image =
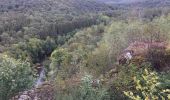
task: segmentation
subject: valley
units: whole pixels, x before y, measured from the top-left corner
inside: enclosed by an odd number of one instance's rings
[[[0,100],[146,100],[170,100],[170,95],[170,33],[170,4],[169,0],[0,0]]]

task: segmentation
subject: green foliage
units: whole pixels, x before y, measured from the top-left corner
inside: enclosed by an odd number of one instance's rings
[[[29,64],[14,59],[28,60],[32,64],[38,63],[47,64],[45,65],[50,72],[48,79],[52,76],[56,83],[62,83],[67,86],[66,81],[78,73],[88,72],[96,77],[105,76],[110,69],[115,69],[115,72],[111,72],[112,76],[109,77],[106,83],[109,88],[109,94],[107,90],[101,87],[94,88],[91,83],[92,77],[87,75],[82,79],[82,83],[78,87],[68,88],[63,93],[59,93],[58,98],[60,100],[97,100],[120,99],[126,99],[126,98],[122,91],[127,91],[132,90],[135,95],[139,94],[143,100],[144,96],[139,92],[149,93],[153,83],[143,85],[148,88],[146,91],[141,88],[137,93],[134,87],[133,76],[138,76],[146,64],[143,65],[136,62],[140,67],[139,69],[131,63],[129,65],[119,66],[116,63],[118,58],[129,44],[135,41],[143,41],[147,42],[154,41],[165,41],[169,42],[170,36],[170,20],[168,0],[165,0],[163,4],[161,0],[152,0],[138,3],[122,5],[118,4],[113,6],[101,3],[94,0],[66,0],[43,0],[39,1],[33,0],[14,0],[10,3],[9,0],[1,0],[0,5],[0,52],[4,52],[16,59],[0,57],[0,79],[2,77],[0,95],[2,94],[3,98],[9,97],[18,92],[28,88],[30,86],[33,79]],[[150,55],[152,62],[160,62],[162,66],[165,66],[164,60],[160,59],[164,57],[156,54],[159,54],[153,50],[154,54]],[[165,80],[161,80],[166,84],[161,84],[161,87],[167,88],[169,83],[167,80],[169,76],[164,74],[163,76]],[[170,62],[167,55],[165,58],[166,62]],[[141,79],[142,83],[145,77],[135,80],[136,81]],[[50,61],[43,61],[49,57]],[[116,98],[109,98],[109,95]],[[146,83],[151,81],[145,80]],[[156,92],[162,91],[157,89]],[[167,6],[167,8],[161,7],[163,6]],[[142,88],[143,84],[139,84]],[[99,0],[102,1],[109,1],[107,0]],[[158,95],[154,93],[151,95]],[[2,72],[6,71],[6,73],[1,73]],[[169,63],[165,64],[169,66]]]
[[[75,31],[73,30],[78,29],[90,26],[96,24],[100,23],[102,20],[97,20],[99,16],[100,15],[95,12],[104,11],[110,8],[109,7],[103,4],[88,0],[85,1],[81,0],[69,0],[66,2],[62,0],[55,0],[45,1],[47,0],[39,1],[31,1],[33,0],[28,1],[26,0],[22,1],[14,0],[13,2],[7,1],[0,2],[0,5],[5,5],[0,7],[1,8],[0,13],[1,13],[0,18],[0,41],[1,41],[0,45],[6,46],[7,47],[20,42],[24,42],[29,39],[31,38],[35,38],[44,39],[48,36],[49,36],[54,39],[55,38],[59,35],[65,35],[70,32]],[[24,10],[31,11],[31,13],[27,12]],[[96,11],[97,8],[100,11]],[[95,9],[92,8],[94,7]]]
[[[64,49],[61,48],[54,50],[52,54],[51,55],[51,59],[50,70],[51,68],[50,76],[56,75],[55,76],[59,74],[62,75],[59,77],[66,78],[64,77],[71,75],[68,73],[71,73],[72,68],[74,69],[74,65],[73,67],[71,67],[71,64],[70,64],[72,61],[72,55],[66,50],[68,49]]]
[[[68,94],[57,96],[55,97],[59,97],[55,99],[57,100],[69,100],[67,99],[72,100],[110,100],[110,98],[106,89],[101,87],[93,87],[92,84],[92,76],[90,75],[86,75],[82,78],[82,82],[80,86],[80,87],[75,88],[71,89],[70,90]]]
[[[133,80],[133,76],[135,76],[140,72],[138,72],[139,70],[136,66],[131,64],[132,65],[126,66],[128,65],[122,66],[118,66],[117,69],[118,73],[116,73],[115,78],[113,75],[113,79],[109,79],[111,80],[111,84],[110,88],[109,92],[110,90],[110,95],[114,95],[115,99],[127,99],[125,95],[124,95],[122,91],[129,90],[134,90],[133,87],[134,85]]]
[[[95,59],[91,57],[90,56],[90,52],[92,52],[95,48],[97,46],[97,42],[98,42],[101,40],[102,34],[104,30],[104,28],[103,24],[99,24],[101,25],[95,25],[89,28],[85,28],[84,30],[76,32],[74,36],[67,42],[66,42],[64,46],[58,48],[52,52],[51,57],[51,65],[50,63],[51,74],[54,73],[61,73],[66,77],[71,77],[72,74],[78,73],[81,68],[89,67],[90,69],[90,59]],[[96,69],[95,67],[92,68]],[[103,68],[105,66],[104,64]]]
[[[92,86],[92,76],[88,75],[86,75],[86,76],[82,78],[82,86],[79,88],[81,88],[81,92],[80,93],[82,98],[84,98],[79,100],[105,100],[109,99],[109,97],[106,90],[101,88],[99,85],[99,88],[94,89],[96,88]]]
[[[169,35],[164,33],[169,33],[169,29],[164,27],[165,28],[159,27],[163,24],[169,25],[168,22],[169,17],[164,17],[160,19],[159,18],[154,20],[151,22],[142,22],[137,20],[131,21],[114,21],[110,24],[106,26],[100,25],[96,25],[92,27],[77,32],[73,37],[74,38],[69,39],[67,43],[61,47],[55,50],[53,55],[56,54],[52,59],[51,65],[55,68],[59,68],[57,67],[59,64],[62,70],[56,70],[60,73],[62,73],[62,76],[66,76],[69,77],[74,74],[68,74],[68,70],[76,68],[77,69],[81,68],[80,69],[84,71],[86,71],[97,76],[101,75],[105,75],[109,69],[117,69],[117,73],[114,73],[113,77],[110,78],[108,83],[112,85],[111,86],[109,90],[111,96],[113,96],[117,99],[121,98],[122,99],[126,99],[125,94],[124,96],[123,91],[127,91],[131,90],[131,91],[136,93],[136,90],[134,85],[133,78],[134,76],[138,76],[142,72],[143,68],[148,68],[148,64],[150,65],[149,63],[144,60],[140,61],[139,60],[140,64],[137,62],[138,58],[132,60],[136,61],[124,66],[118,66],[115,64],[117,60],[117,58],[127,46],[135,41],[166,41],[167,39],[166,35],[170,36]],[[158,20],[164,20],[164,24],[160,21]],[[81,70],[77,70],[74,72],[78,72]],[[69,55],[71,57],[65,56],[65,55]],[[149,66],[150,69],[153,66]],[[53,72],[56,69],[52,69]],[[67,57],[70,59],[68,61]]]
[[[92,53],[88,55],[87,61],[87,65],[86,66],[90,69],[92,70],[89,70],[93,73],[97,74],[95,75],[105,74],[105,73],[111,66],[113,62],[109,61],[112,60],[108,57],[110,57],[108,52],[107,47],[106,45],[101,45],[101,46],[95,49]]]
[[[24,90],[25,89],[26,89],[30,88],[33,84],[34,79],[33,77],[33,73],[31,72],[31,68],[29,63],[27,62],[22,62],[18,60],[13,59],[1,54],[0,57],[0,99],[2,100],[6,100],[10,98],[10,97],[15,95],[17,93]]]
[[[160,100],[170,99],[169,96],[170,98],[170,90],[168,89],[162,89],[160,86],[160,84],[162,84],[160,81],[158,74],[154,72],[149,72],[149,71],[145,69],[142,75],[140,76],[142,77],[137,78],[139,77],[134,77],[134,82],[136,83],[136,87],[135,87],[137,91],[137,93],[134,93],[130,91],[126,92],[124,92],[126,96],[127,95],[130,98],[134,100],[158,100],[162,99]]]
[[[140,75],[142,73],[143,69],[147,68],[147,69],[151,70],[151,68],[150,63],[144,62],[139,65],[141,66],[138,66],[134,63],[127,64],[123,65],[125,66],[119,65],[116,67],[117,73],[114,73],[109,79],[111,82],[111,86],[108,87],[110,87],[109,92],[110,90],[110,95],[114,95],[115,99],[128,99],[123,93],[123,91],[134,91],[132,92],[136,91],[134,87],[135,87],[135,83],[133,81],[133,77],[136,76],[136,77]]]
[[[57,49],[54,51],[53,52],[51,55],[52,64],[51,67],[57,67],[59,70],[61,68],[62,64],[67,63],[70,58],[70,56],[67,50],[65,49],[60,48],[62,49]]]
[[[56,43],[55,42],[52,38],[48,37],[47,36],[46,40],[42,40],[37,38],[32,38],[27,41],[29,42],[19,42],[18,44],[14,44],[9,50],[10,51],[7,51],[9,55],[10,55],[17,59],[28,60],[32,63],[34,63],[41,62],[46,56],[50,55],[50,54],[54,49],[56,47]]]

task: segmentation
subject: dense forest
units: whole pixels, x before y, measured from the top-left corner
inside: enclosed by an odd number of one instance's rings
[[[0,100],[169,100],[170,98],[170,0],[0,0]]]

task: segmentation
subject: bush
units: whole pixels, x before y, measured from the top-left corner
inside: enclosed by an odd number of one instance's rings
[[[64,94],[63,93],[56,96],[57,97],[56,100],[69,100],[67,99],[72,100],[110,100],[108,93],[106,89],[101,87],[100,86],[95,88],[94,86],[93,88],[91,81],[92,83],[92,76],[88,75],[86,75],[86,76],[82,78],[82,82],[80,86],[81,87],[75,87],[71,89],[69,89],[69,92]]]
[[[60,77],[64,78],[69,74],[71,67],[70,68],[69,64],[71,61],[71,57],[72,57],[70,53],[69,53],[67,49],[60,48],[55,50],[54,50],[51,55],[51,62],[50,66],[51,72],[48,74],[51,76],[55,76],[60,74],[61,75]],[[64,76],[63,74],[64,72]]]
[[[137,58],[134,58],[132,62],[129,64],[125,64],[124,66],[120,65],[117,66],[117,71],[114,75],[109,78],[110,83],[111,81],[111,87],[110,85],[109,91],[110,95],[114,95],[114,98],[117,100],[126,100],[128,99],[126,95],[122,92],[125,91],[131,91],[135,92],[136,91],[135,86],[135,82],[133,81],[133,77],[136,76],[142,75],[141,74],[146,67],[147,69],[151,70],[151,66],[150,63],[146,62],[142,62],[139,66],[135,59]]]
[[[29,88],[31,86],[32,86],[34,78],[33,77],[33,73],[31,72],[31,68],[29,63],[25,62],[21,62],[21,61],[10,58],[4,55],[0,55],[0,100],[7,100],[13,96],[20,91],[24,91],[22,90]]]
[[[161,82],[157,74],[158,73],[153,72],[149,72],[149,71],[145,69],[143,74],[139,78],[137,77],[134,78],[134,82],[136,83],[136,87],[135,87],[137,91],[136,93],[130,92],[132,91],[124,92],[125,96],[126,95],[130,98],[134,100],[166,100],[170,99],[170,89],[165,89],[161,88],[161,85],[164,83],[161,83]]]
[[[86,66],[88,67],[89,71],[91,71],[91,73],[96,73],[94,74],[98,75],[106,73],[107,70],[111,67],[112,67],[113,60],[111,63],[110,58],[108,52],[109,51],[105,49],[108,48],[104,45],[99,46],[101,47],[95,49],[92,53],[89,53],[87,58],[87,62]]]
[[[24,42],[20,42],[16,44],[14,44],[9,48],[7,52],[8,54],[9,55],[17,59],[28,60],[32,63],[38,63],[45,59],[46,57],[50,55],[52,51],[56,48],[56,45],[55,40],[49,37],[47,37],[46,40],[42,40],[37,38],[30,38],[28,41]]]

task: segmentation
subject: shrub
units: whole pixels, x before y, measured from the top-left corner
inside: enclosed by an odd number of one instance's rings
[[[31,72],[31,68],[29,63],[25,62],[22,62],[18,60],[13,59],[3,55],[0,55],[0,100],[8,100],[11,96],[16,95],[14,94],[20,92],[18,91],[23,91],[23,90],[28,88],[33,85],[32,84],[34,79],[33,78],[33,73]]]
[[[162,68],[166,66],[165,57],[166,59],[165,54],[165,50],[164,50],[160,48],[158,48],[150,47],[147,55],[148,60],[150,61],[152,65],[155,69],[159,70],[164,69]]]
[[[52,54],[51,55],[51,62],[50,67],[51,71],[49,75],[51,76],[55,76],[59,74],[61,74],[61,77],[64,77],[62,78],[66,77],[69,72],[68,70],[72,68],[69,66],[69,64],[71,61],[71,57],[72,57],[70,53],[69,53],[67,49],[60,48],[55,50],[54,50]]]
[[[80,88],[80,92],[81,90],[80,95],[82,99],[83,97],[83,100],[107,100],[109,97],[107,93],[106,89],[104,89],[99,86],[99,88],[95,88],[93,87],[91,81],[92,83],[92,76],[88,75],[86,75],[86,76],[82,78],[82,86]]]
[[[91,81],[92,83],[92,76],[88,75],[87,75],[83,77],[81,82],[82,82],[80,86],[81,87],[75,87],[71,89],[69,89],[68,93],[63,94],[65,93],[63,93],[56,96],[57,97],[56,100],[69,100],[67,99],[72,100],[110,100],[108,93],[106,89],[99,86],[98,88],[93,87]]]
[[[126,95],[130,98],[134,100],[166,100],[170,99],[170,89],[165,89],[161,88],[161,84],[162,84],[157,73],[153,72],[149,72],[149,71],[145,69],[143,74],[139,78],[137,77],[134,78],[134,82],[136,83],[136,87],[135,87],[137,91],[136,93],[130,92],[132,91],[124,92],[125,96]]]

